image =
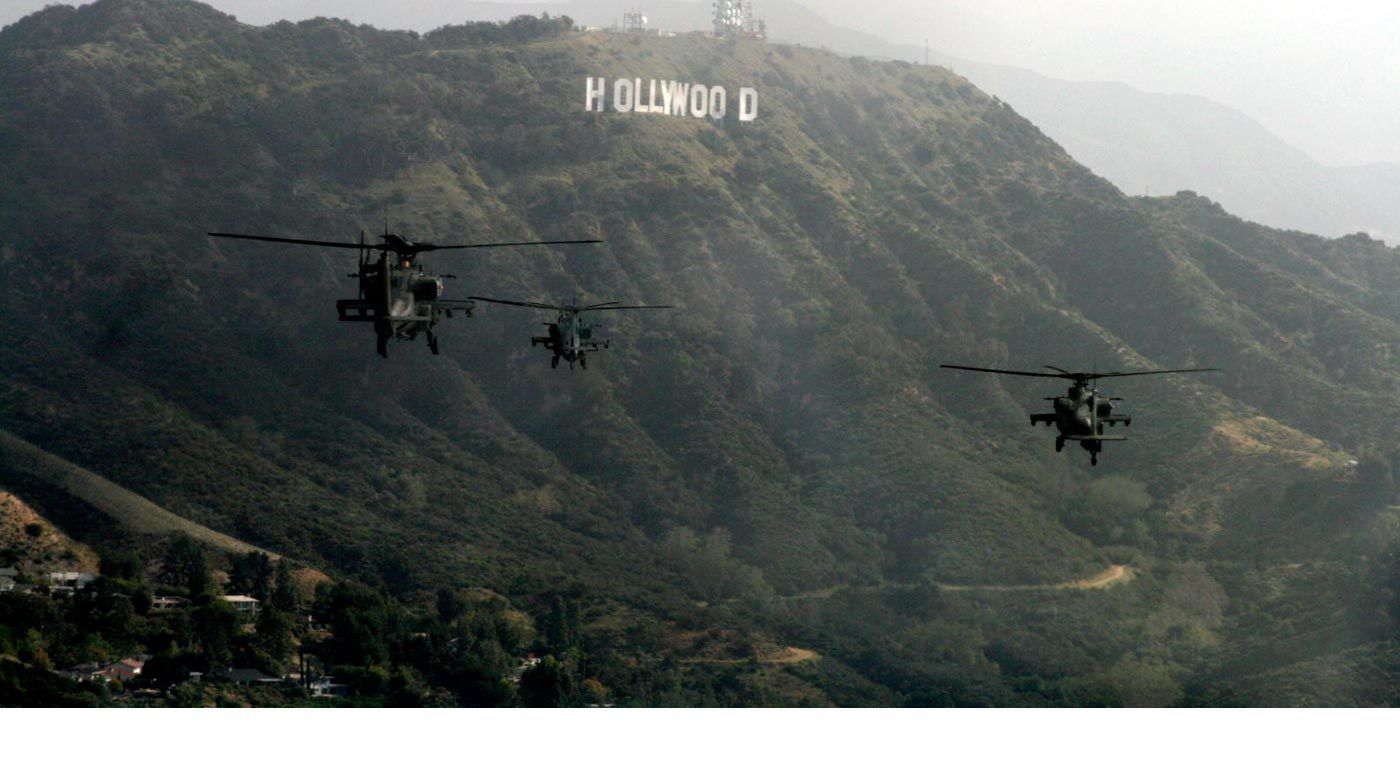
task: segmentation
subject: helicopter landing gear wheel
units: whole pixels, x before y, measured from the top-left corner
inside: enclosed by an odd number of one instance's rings
[[[388,336],[380,334],[377,339],[377,351],[380,356],[384,358],[388,358],[387,351]]]
[[[586,357],[581,353],[578,359],[579,364],[582,369],[586,370],[587,366],[586,361]]]
[[[1098,462],[1098,453],[1091,453],[1091,466],[1097,466]]]
[[[438,339],[435,334],[430,331],[427,334],[427,339],[429,347],[433,355],[439,355],[440,352],[439,347]]]
[[[1056,437],[1055,442],[1055,451],[1058,453],[1062,452],[1065,445],[1065,441],[1063,437]]]
[[[560,358],[558,355],[553,355],[551,361],[551,369],[557,369],[559,364]]]

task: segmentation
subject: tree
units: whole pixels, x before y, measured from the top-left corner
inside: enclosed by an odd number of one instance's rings
[[[383,597],[360,585],[347,581],[341,581],[324,590],[317,600],[317,615],[331,628],[332,636],[325,648],[327,658],[337,666],[373,667],[387,664],[389,657],[388,639],[390,622],[390,611]]]
[[[257,651],[279,667],[290,657],[293,651],[293,624],[289,616],[269,605],[265,605],[260,613],[256,624],[253,645]]]
[[[546,646],[551,650],[562,651],[575,645],[577,638],[578,603],[576,599],[567,598],[559,594],[555,594],[551,597],[549,612],[543,627]]]
[[[100,558],[100,572],[105,577],[130,581],[140,581],[144,568],[141,558],[135,553],[128,551],[120,552],[104,552]]]
[[[191,614],[194,635],[210,667],[227,667],[232,660],[233,644],[237,632],[238,622],[236,610],[226,602],[216,600],[208,602],[195,608]]]
[[[274,569],[270,558],[264,553],[257,550],[234,557],[228,588],[229,593],[251,596],[263,602],[267,602],[272,592]]]
[[[287,559],[283,558],[277,562],[275,587],[271,599],[271,603],[276,609],[286,612],[295,612],[299,605],[292,565]]]
[[[187,535],[179,534],[172,539],[168,547],[163,563],[160,581],[168,585],[183,586],[192,600],[209,593],[213,586],[206,557],[202,545]]]
[[[466,609],[467,605],[465,601],[457,592],[447,588],[442,588],[437,592],[436,605],[439,619],[445,623],[453,623]]]
[[[571,705],[575,699],[577,687],[570,667],[551,655],[546,657],[522,674],[520,685],[520,694],[524,705],[534,707],[554,707]]]

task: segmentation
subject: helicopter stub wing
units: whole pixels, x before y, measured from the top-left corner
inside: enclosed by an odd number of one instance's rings
[[[1126,441],[1129,437],[1122,435],[1066,435],[1061,437],[1067,441]]]
[[[451,312],[462,312],[470,316],[475,308],[475,302],[470,300],[432,300],[429,304],[435,309]]]
[[[371,301],[359,299],[338,300],[336,304],[339,320],[350,322],[372,322],[379,319],[379,308],[377,304]]]

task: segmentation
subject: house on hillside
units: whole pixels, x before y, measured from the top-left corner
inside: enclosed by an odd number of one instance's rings
[[[281,684],[284,680],[279,677],[271,675],[256,669],[246,668],[230,668],[223,671],[212,672],[207,676],[211,680],[229,682],[241,686],[276,684]]]
[[[143,669],[146,658],[141,656],[122,659],[105,667],[103,673],[109,681],[113,680],[126,682],[139,676]]]
[[[78,682],[85,682],[96,681],[98,678],[97,674],[103,667],[100,663],[92,662],[74,666],[53,672],[57,675]]]
[[[260,601],[253,597],[242,595],[231,595],[222,597],[222,600],[232,605],[234,609],[243,620],[247,621],[251,621],[256,618],[260,605]]]
[[[88,586],[98,578],[96,574],[85,572],[49,572],[46,577],[51,591],[58,593],[72,593]]]
[[[138,677],[143,669],[146,658],[143,656],[129,657],[113,663],[86,663],[55,672],[60,676],[79,682],[127,682]]]
[[[525,656],[518,659],[518,664],[514,673],[510,676],[510,680],[514,683],[518,684],[525,673],[540,664],[541,660],[535,653],[529,652]]]
[[[311,682],[308,688],[312,697],[325,698],[335,698],[346,697],[351,693],[348,684],[337,683],[328,677],[323,677]]]
[[[177,611],[189,605],[189,600],[183,597],[162,595],[153,597],[151,607],[151,613],[168,613]]]

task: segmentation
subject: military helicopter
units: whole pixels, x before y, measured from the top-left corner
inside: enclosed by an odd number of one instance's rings
[[[614,301],[585,305],[572,304],[566,305],[498,299],[473,295],[470,299],[498,304],[559,311],[555,322],[545,322],[548,328],[547,335],[531,337],[532,347],[542,345],[552,352],[551,367],[557,368],[561,359],[567,361],[572,371],[575,361],[583,369],[587,368],[587,353],[600,351],[610,348],[610,340],[597,340],[593,338],[593,330],[603,324],[591,323],[582,317],[584,313],[606,311],[652,309],[665,309],[673,307],[669,305],[643,305],[629,306],[619,305]]]
[[[1104,433],[1104,426],[1118,424],[1131,425],[1131,417],[1127,415],[1114,415],[1113,403],[1123,399],[1101,395],[1096,386],[1097,380],[1105,378],[1199,372],[1219,371],[1212,368],[1177,369],[1128,372],[1072,372],[1053,366],[1045,366],[1053,372],[1034,372],[941,364],[942,368],[1030,377],[1065,379],[1072,381],[1066,396],[1045,398],[1053,403],[1054,412],[1029,414],[1031,425],[1055,425],[1060,433],[1055,440],[1056,452],[1061,452],[1067,441],[1078,441],[1082,447],[1090,453],[1091,464],[1096,466],[1105,441],[1122,441],[1128,438],[1123,435],[1109,435]]]
[[[388,344],[391,339],[414,340],[420,332],[425,334],[429,348],[434,355],[439,354],[439,343],[433,329],[443,315],[451,319],[456,311],[471,317],[475,304],[470,301],[442,299],[443,279],[455,279],[455,275],[430,273],[417,264],[419,253],[435,251],[544,245],[596,244],[603,241],[596,239],[484,243],[441,245],[414,242],[388,232],[387,222],[379,244],[367,243],[362,229],[359,242],[337,242],[233,233],[209,232],[208,236],[215,237],[336,248],[358,249],[359,253],[359,270],[347,277],[359,278],[358,298],[337,300],[339,321],[373,323],[377,338],[377,350],[380,356],[388,358]],[[370,255],[376,251],[380,254],[377,259]]]

